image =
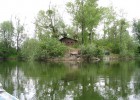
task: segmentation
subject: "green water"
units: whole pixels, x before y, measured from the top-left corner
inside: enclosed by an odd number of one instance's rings
[[[140,61],[125,61],[121,62],[112,62],[80,63],[76,62],[54,63],[44,63],[32,62],[28,63],[24,62],[0,62],[0,82],[3,86],[4,89],[11,94],[15,96],[21,100],[140,100]]]

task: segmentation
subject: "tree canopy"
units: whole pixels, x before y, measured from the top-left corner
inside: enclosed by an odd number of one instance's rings
[[[72,15],[73,19],[73,25],[75,25],[80,29],[81,33],[81,40],[82,44],[86,43],[91,42],[95,33],[95,28],[96,28],[98,24],[101,19],[101,16],[102,8],[99,7],[97,3],[97,0],[75,0],[74,4],[73,2],[68,2],[67,5],[67,11]]]

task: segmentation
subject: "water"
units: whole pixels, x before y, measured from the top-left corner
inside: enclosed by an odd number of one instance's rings
[[[5,90],[14,96],[20,99],[21,100],[140,100],[140,61],[129,61],[123,62],[125,61],[121,62],[108,62],[80,63],[76,62],[54,63],[44,63],[32,62],[28,63],[24,62],[0,62],[0,82]]]

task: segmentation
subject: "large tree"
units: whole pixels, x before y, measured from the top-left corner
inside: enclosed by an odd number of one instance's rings
[[[7,47],[12,46],[13,41],[12,38],[13,40],[14,30],[13,23],[10,21],[5,21],[1,23],[0,26],[0,36],[1,40],[5,45]]]
[[[13,43],[13,39],[14,31],[13,23],[10,21],[5,21],[1,23],[0,26],[0,57],[4,58],[4,59],[8,57],[13,51],[13,45],[14,47]]]
[[[63,30],[65,26],[63,21],[58,12],[55,8],[51,8],[53,9],[49,9],[46,11],[42,11],[44,10],[39,11],[39,12],[36,19],[35,24],[35,29],[36,35],[40,38],[45,37],[43,36],[48,37],[53,37],[58,38],[63,32]]]
[[[102,19],[102,23],[101,23],[103,26],[103,39],[104,39],[108,38],[106,37],[109,36],[110,31],[110,27],[113,25],[114,30],[115,28],[115,27],[117,23],[116,24],[116,19],[117,15],[113,8],[114,7],[105,7],[103,8]]]
[[[15,22],[16,20],[15,27],[15,31],[14,36],[16,40],[15,39],[16,45],[17,53],[19,51],[21,43],[22,43],[26,36],[24,32],[24,24],[21,24],[21,22],[19,18],[14,18],[16,19]]]
[[[68,2],[67,5],[67,9],[68,13],[70,13],[72,15],[73,19],[73,25],[76,25],[81,31],[81,41],[83,43],[81,44],[86,43],[90,41],[91,43],[94,33],[95,33],[95,29],[97,26],[101,18],[101,11],[102,11],[100,7],[99,9],[97,2],[99,0],[75,0],[74,4],[73,2]]]

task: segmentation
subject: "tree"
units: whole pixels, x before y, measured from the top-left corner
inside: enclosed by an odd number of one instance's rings
[[[114,7],[105,7],[103,8],[102,21],[103,26],[104,24],[103,30],[104,34],[103,32],[103,38],[106,39],[106,38],[109,34],[110,29],[111,25],[115,26],[116,24],[116,19],[117,15],[113,8]],[[115,27],[114,26],[114,28],[115,28]]]
[[[81,40],[82,44],[87,42],[90,41],[91,43],[92,39],[95,29],[99,22],[101,18],[101,10],[102,12],[101,8],[98,7],[97,0],[75,0],[74,4],[73,2],[68,2],[67,5],[67,9],[68,13],[70,13],[72,15],[73,19],[73,25],[76,25],[81,31]]]
[[[110,28],[109,26],[109,31],[107,39],[108,39],[108,43],[109,41],[111,45],[110,44],[110,48],[111,48],[113,53],[115,53],[119,54],[124,51],[127,50],[127,45],[128,41],[132,40],[130,38],[129,32],[127,30],[129,27],[129,23],[125,20],[127,19],[122,18],[120,19],[115,19],[117,20],[113,22],[115,23],[111,23],[113,24]]]
[[[64,30],[65,30],[65,31],[63,35],[63,36],[67,36],[76,40],[79,40],[79,36],[80,38],[77,28],[74,26],[66,26]]]
[[[1,42],[2,40],[5,44],[5,46],[8,46],[6,47],[11,46],[12,46],[13,40],[12,41],[13,37],[14,31],[13,23],[10,21],[4,21],[4,22],[0,24],[0,30],[1,34],[0,32]]]
[[[140,42],[140,20],[133,20],[133,32],[135,33],[137,40],[138,38],[139,44]]]
[[[21,52],[22,58],[26,59],[30,59],[33,60],[35,55],[36,55],[37,50],[38,52],[39,46],[39,42],[35,39],[31,39],[27,38],[23,43],[21,47]]]
[[[50,9],[49,8],[46,12],[42,10],[40,11],[39,12],[36,19],[35,24],[35,26],[36,30],[35,30],[37,37],[41,39],[41,38],[45,36],[46,37],[53,37],[58,38],[61,34],[62,32],[63,34],[63,30],[65,27],[65,25],[57,10],[54,8]]]
[[[112,53],[121,54],[127,54],[125,53],[129,52],[130,48],[127,46],[133,44],[133,42],[131,36],[130,36],[128,31],[127,30],[129,27],[130,26],[128,21],[125,19],[124,15],[125,13],[121,11],[119,14],[115,12],[116,11],[112,8],[114,7],[110,7],[108,8],[104,8],[103,11],[104,12],[102,16],[102,22],[104,26],[103,29],[103,37],[102,41],[103,41],[101,45],[103,45],[105,48],[106,49],[112,52]]]
[[[5,21],[1,23],[0,26],[0,39],[1,37],[0,46],[1,49],[0,50],[0,57],[4,58],[5,59],[12,53],[14,53],[13,42],[14,29],[13,24],[11,21]]]
[[[23,39],[25,39],[25,35],[26,36],[24,32],[24,24],[21,24],[21,22],[19,18],[16,18],[16,21],[15,30],[14,36],[16,39],[15,43],[16,41],[16,45],[17,53],[19,51],[21,43],[23,42]]]

